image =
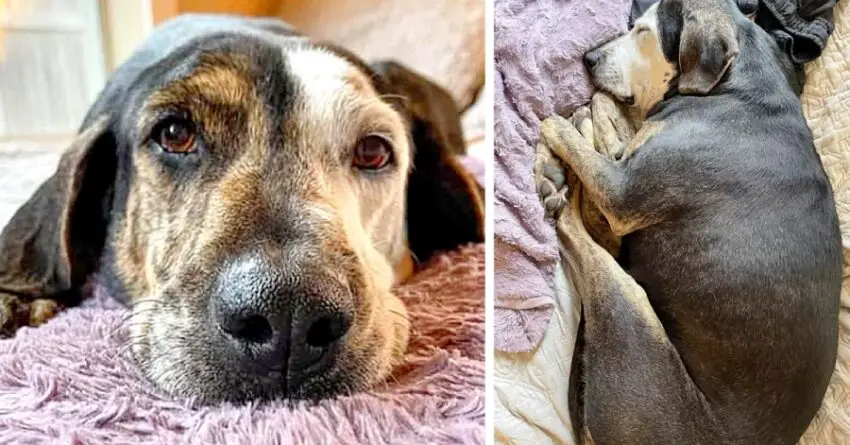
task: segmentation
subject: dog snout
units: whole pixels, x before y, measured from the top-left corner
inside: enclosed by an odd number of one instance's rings
[[[332,364],[340,343],[353,324],[354,312],[346,307],[345,301],[352,301],[346,288],[329,278],[320,276],[310,277],[303,275],[296,280],[287,277],[282,269],[258,266],[256,259],[249,259],[227,270],[221,279],[223,284],[212,298],[213,322],[221,333],[231,356],[241,371],[264,377],[279,372],[289,392],[296,390],[304,380],[329,368]]]
[[[592,71],[597,64],[598,64],[602,57],[602,53],[599,49],[595,49],[586,53],[583,59],[585,66],[588,70],[588,71]]]

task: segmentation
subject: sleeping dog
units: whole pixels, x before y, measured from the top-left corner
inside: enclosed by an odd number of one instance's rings
[[[435,252],[483,239],[481,190],[454,156],[465,151],[457,106],[445,90],[394,62],[366,63],[341,48],[308,40],[278,21],[221,16],[184,16],[164,24],[114,73],[85,118],[80,133],[62,157],[56,171],[17,212],[0,237],[0,318],[4,334],[13,335],[18,327],[40,325],[62,308],[79,303],[83,286],[92,275],[110,293],[129,306],[130,349],[144,374],[165,391],[204,402],[278,397],[317,398],[368,388],[383,380],[405,352],[410,328],[404,305],[390,289],[412,272],[414,261],[423,261]]]
[[[842,248],[832,192],[794,90],[794,68],[769,35],[754,24],[729,0],[662,0],[641,17],[630,32],[586,54],[585,61],[594,83],[601,89],[588,108],[577,111],[570,121],[555,116],[542,122],[539,155],[543,160],[536,176],[545,207],[555,215],[565,262],[583,306],[570,387],[571,420],[581,442],[601,444],[796,444],[819,408],[836,361],[838,308],[842,274]],[[585,226],[582,200],[590,201],[607,222],[617,260]],[[635,114],[646,121],[629,141],[628,114]],[[621,112],[610,96],[632,107]],[[559,167],[562,160],[568,169],[567,179]]]

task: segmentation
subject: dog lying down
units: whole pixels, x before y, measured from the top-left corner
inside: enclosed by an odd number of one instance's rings
[[[563,258],[583,306],[570,383],[570,416],[580,442],[602,444],[795,444],[812,420],[822,400],[836,360],[838,311],[842,264],[838,220],[830,187],[792,85],[793,68],[773,40],[727,0],[662,0],[643,15],[630,32],[586,54],[585,62],[594,82],[604,93],[597,93],[589,108],[579,109],[569,121],[555,116],[542,122],[536,177],[545,208],[556,217]],[[628,114],[644,122],[634,134]],[[632,105],[625,111],[613,101]]]
[[[320,398],[369,388],[386,377],[405,351],[410,331],[404,305],[390,290],[413,271],[415,260],[423,261],[437,251],[483,240],[482,191],[454,156],[465,151],[457,107],[447,91],[392,61],[368,64],[341,48],[308,40],[279,21],[203,15],[179,17],[163,25],[115,72],[85,118],[79,135],[62,157],[57,170],[17,212],[0,236],[0,319],[4,336],[13,335],[20,326],[38,326],[62,308],[79,303],[81,287],[93,276],[129,307],[130,350],[145,375],[167,392],[209,403],[273,397]]]

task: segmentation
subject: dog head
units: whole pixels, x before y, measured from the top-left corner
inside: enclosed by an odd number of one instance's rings
[[[27,289],[34,298],[76,291],[96,271],[110,290],[130,305],[131,349],[143,372],[156,384],[170,393],[209,402],[275,397],[316,398],[367,388],[384,379],[406,350],[409,327],[404,305],[390,290],[406,273],[412,258],[424,260],[436,251],[483,239],[480,189],[453,157],[464,150],[457,109],[446,91],[391,61],[370,65],[343,51],[309,41],[272,22],[235,19],[200,33],[204,17],[191,17],[168,24],[116,72],[89,113],[78,139],[64,155],[56,172],[15,216],[0,239],[0,289]]]
[[[704,95],[709,93],[723,77],[739,52],[734,14],[741,15],[735,4],[726,0],[662,0],[652,6],[634,22],[634,26],[629,32],[587,53],[584,61],[595,85],[626,103],[633,105],[645,112],[649,110],[662,100],[671,88],[677,88],[679,93]]]

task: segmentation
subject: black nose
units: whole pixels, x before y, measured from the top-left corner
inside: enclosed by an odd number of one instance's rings
[[[333,352],[333,347],[347,332],[351,324],[350,317],[341,311],[309,309],[300,311],[296,309],[289,317],[260,310],[249,304],[247,308],[238,306],[219,310],[218,321],[221,330],[230,338],[236,342],[239,348],[247,351],[245,359],[252,361],[262,369],[281,371],[286,370],[291,373],[297,374],[307,370],[310,366],[319,364]]]
[[[281,373],[290,389],[297,387],[301,381],[328,368],[339,348],[339,343],[352,325],[353,311],[344,308],[351,299],[345,286],[332,284],[334,280],[321,277],[302,277],[296,282],[277,278],[274,272],[261,268],[236,267],[236,273],[223,273],[226,288],[220,288],[212,301],[213,318],[229,347],[230,354],[239,364],[239,370],[266,376],[273,372]]]
[[[601,58],[601,52],[598,50],[593,50],[586,53],[583,60],[585,65],[588,70],[592,70],[599,62]]]

